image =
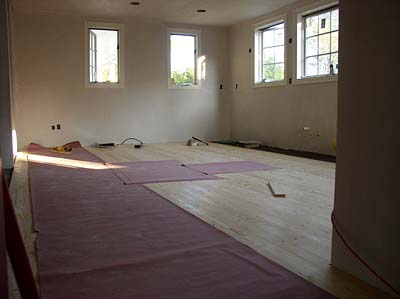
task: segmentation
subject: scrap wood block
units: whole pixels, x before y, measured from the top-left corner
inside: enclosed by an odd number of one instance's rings
[[[282,189],[278,184],[270,182],[268,182],[268,185],[274,197],[286,197],[286,195]]]

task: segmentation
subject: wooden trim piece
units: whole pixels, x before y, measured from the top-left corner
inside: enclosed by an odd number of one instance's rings
[[[0,192],[0,298],[8,298],[8,282],[7,261],[6,247],[5,224],[5,218],[4,203],[3,192]],[[2,185],[4,182],[2,178],[0,181],[0,188],[1,190],[6,187]],[[2,163],[0,157],[0,169],[2,172]]]
[[[283,191],[280,186],[275,183],[271,182],[268,182],[268,185],[274,197],[278,197],[285,198],[286,196],[286,195]]]
[[[1,169],[2,193],[1,198],[4,206],[5,233],[7,250],[14,273],[20,292],[22,299],[39,299],[40,297],[37,289],[29,260],[23,239],[20,231],[8,188],[5,178],[4,172]]]

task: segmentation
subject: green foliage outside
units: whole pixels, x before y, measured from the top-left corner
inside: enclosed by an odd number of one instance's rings
[[[275,73],[275,80],[284,80],[284,69],[283,65],[278,64],[277,66],[276,64]]]
[[[110,80],[110,72],[108,68],[106,69],[104,69],[102,75],[102,82],[109,82]]]
[[[118,82],[118,65],[116,64],[112,64],[107,67],[108,68],[103,69],[101,81],[100,82]],[[114,68],[115,74],[116,79],[113,81],[110,80],[111,75],[110,70],[112,70],[112,68]]]
[[[284,78],[284,69],[283,64],[266,64],[265,66],[264,64],[264,69],[265,81],[283,80]]]
[[[267,64],[267,66],[266,64],[264,68],[265,74],[265,79],[266,81],[270,81],[274,80],[274,64]]]
[[[187,69],[186,71],[182,73],[183,72],[174,71],[172,74],[172,78],[173,82],[177,85],[185,85],[194,84],[195,82],[194,70],[192,69]]]

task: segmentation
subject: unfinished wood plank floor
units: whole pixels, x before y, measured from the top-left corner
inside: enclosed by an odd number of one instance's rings
[[[332,225],[330,219],[333,203],[335,164],[259,151],[214,144],[208,146],[188,147],[181,143],[170,143],[166,144],[149,144],[140,149],[134,149],[130,144],[110,149],[86,148],[107,162],[119,162],[175,159],[185,163],[199,163],[229,161],[250,160],[273,165],[281,168],[276,170],[218,175],[224,180],[210,181],[180,182],[152,184],[146,185],[157,193],[196,216],[252,248],[258,252],[335,295],[340,298],[391,298],[388,295],[344,273],[329,266],[330,260]],[[36,274],[37,276],[34,244],[35,234],[33,230],[30,206],[26,155],[19,153],[11,186],[11,191]],[[286,194],[286,198],[274,198],[268,187],[268,181],[277,183]]]

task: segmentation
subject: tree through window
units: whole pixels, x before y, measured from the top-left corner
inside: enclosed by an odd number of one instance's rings
[[[304,51],[303,77],[327,75],[334,75],[338,73],[339,69],[338,55],[339,37],[339,10],[337,6],[331,8],[313,13],[309,15],[303,16],[303,29]]]
[[[179,86],[192,86],[197,84],[197,65],[198,49],[197,51],[198,38],[196,34],[184,33],[170,33],[169,37],[170,41],[170,81],[172,85]]]
[[[254,65],[254,75],[255,73],[254,82],[255,84],[275,82],[284,82],[285,78],[285,63],[286,58],[285,43],[285,24],[284,20],[280,20],[255,28],[255,42]]]
[[[263,73],[263,82],[278,81],[284,80],[284,70],[285,54],[284,43],[285,39],[284,34],[284,23],[281,23],[262,30],[262,54],[263,60],[262,64],[263,68],[262,75]]]

